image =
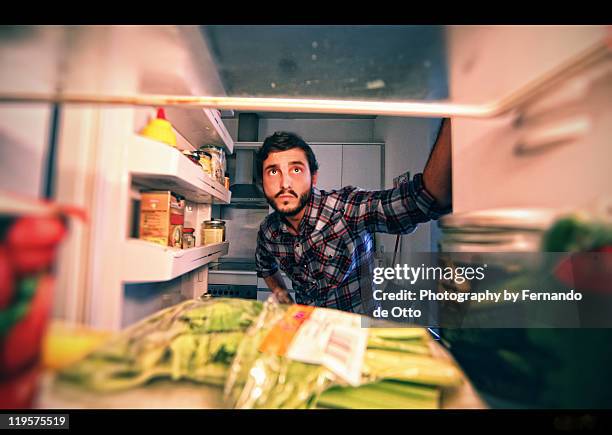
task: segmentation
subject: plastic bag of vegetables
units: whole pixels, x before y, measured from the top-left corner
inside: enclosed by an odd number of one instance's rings
[[[362,328],[363,317],[334,310],[296,305],[281,305],[271,299],[265,303],[262,313],[249,329],[241,342],[229,371],[224,393],[228,405],[237,408],[310,408],[317,407],[364,408],[439,408],[440,388],[458,386],[462,381],[461,371],[453,364],[433,357],[430,352],[428,332],[423,328]]]
[[[224,384],[227,371],[245,331],[258,316],[262,307],[261,302],[241,299],[207,298],[199,300],[189,300],[159,312],[135,324],[113,338],[82,360],[58,373],[58,379],[77,384],[88,389],[101,392],[117,391],[139,386],[155,378],[165,378],[175,380],[183,379],[220,386]]]

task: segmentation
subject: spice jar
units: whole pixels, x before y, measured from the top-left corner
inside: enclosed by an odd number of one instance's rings
[[[195,239],[194,228],[184,228],[183,231],[183,249],[187,249],[195,247],[195,243],[196,243]]]
[[[202,223],[201,237],[203,246],[204,245],[219,243],[225,241],[225,222],[221,220],[209,220]]]
[[[225,175],[226,165],[225,153],[223,149],[219,147],[212,145],[205,145],[200,147],[200,151],[206,152],[211,155],[211,176],[220,183],[223,184]]]
[[[199,158],[199,163],[202,167],[203,171],[210,176],[214,175],[213,174],[212,160],[212,156],[208,153],[203,151],[197,151],[197,154]]]

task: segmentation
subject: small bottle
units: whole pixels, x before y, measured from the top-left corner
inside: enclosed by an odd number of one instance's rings
[[[140,135],[165,143],[173,147],[176,147],[177,143],[176,135],[175,135],[170,122],[166,120],[165,113],[163,108],[159,108],[157,112],[157,118],[151,120],[148,125],[141,130]]]
[[[195,239],[194,228],[184,228],[183,231],[183,249],[187,249],[195,247]]]

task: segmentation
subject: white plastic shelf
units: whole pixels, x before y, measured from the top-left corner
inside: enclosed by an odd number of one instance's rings
[[[187,249],[181,249],[163,246],[147,241],[136,239],[128,239],[123,245],[123,254],[124,258],[122,276],[123,282],[154,282],[170,280],[216,260],[220,257],[227,254],[229,249],[229,242],[225,242]]]
[[[128,169],[134,183],[144,188],[156,190],[169,190],[181,195],[190,201],[197,203],[208,203],[229,204],[231,197],[231,192],[220,183],[204,173],[202,169],[191,161],[178,150],[166,144],[149,139],[135,134],[128,145]]]
[[[204,109],[167,106],[165,109],[167,118],[172,124],[175,129],[190,143],[196,147],[204,145],[216,145],[225,148],[228,155],[233,153],[234,142],[222,121],[218,111],[211,109]]]

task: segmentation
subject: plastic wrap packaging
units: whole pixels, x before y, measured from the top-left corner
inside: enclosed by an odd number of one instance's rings
[[[155,378],[178,380],[184,379],[219,386],[224,384],[228,368],[247,328],[257,319],[262,307],[262,302],[238,299],[207,298],[199,300],[189,300],[159,312],[133,325],[111,339],[82,360],[59,372],[59,379],[73,383],[90,390],[104,392],[123,390],[142,385]]]
[[[441,388],[458,386],[462,381],[461,371],[453,364],[433,357],[430,352],[428,332],[423,328],[362,328],[360,316],[334,310],[294,305],[280,305],[271,297],[264,305],[263,311],[247,332],[240,344],[228,374],[224,394],[227,405],[236,408],[306,408],[323,407],[358,408],[439,408]]]

